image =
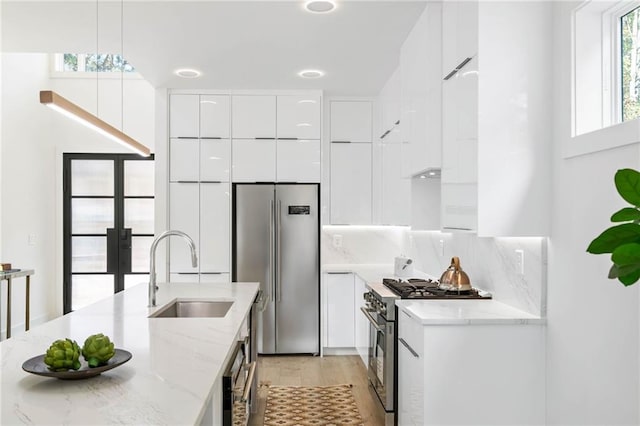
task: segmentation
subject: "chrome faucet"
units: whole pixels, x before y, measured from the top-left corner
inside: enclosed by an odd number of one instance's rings
[[[157,245],[163,239],[172,235],[179,236],[185,239],[190,246],[191,254],[192,266],[197,267],[197,257],[195,244],[191,238],[184,232],[176,230],[167,230],[155,238],[151,245],[150,252],[150,269],[149,292],[149,298],[148,307],[156,307],[156,292],[158,288],[156,284],[155,257]]]

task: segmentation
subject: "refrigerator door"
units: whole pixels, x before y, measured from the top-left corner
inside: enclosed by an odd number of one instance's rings
[[[262,294],[266,302],[265,309],[257,315],[258,328],[257,347],[259,353],[271,354],[276,353],[275,322],[275,271],[273,267],[275,256],[275,214],[274,185],[236,184],[234,197],[235,217],[234,225],[235,239],[235,282],[260,282]]]
[[[319,353],[319,230],[318,185],[283,185],[276,185],[276,348],[278,353]]]

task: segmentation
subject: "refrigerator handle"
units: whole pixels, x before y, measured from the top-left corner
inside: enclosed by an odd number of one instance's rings
[[[277,302],[281,302],[281,238],[281,200],[278,200],[277,211],[277,226],[276,249],[276,294]]]
[[[274,268],[275,270],[274,253],[275,234],[274,225],[275,221],[274,214],[274,201],[270,199],[270,216],[269,249],[269,281],[268,285],[269,291],[269,297],[273,303],[274,298],[275,288],[274,290],[275,282],[274,277],[275,273]]]

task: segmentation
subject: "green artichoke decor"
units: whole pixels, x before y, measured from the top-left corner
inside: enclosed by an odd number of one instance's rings
[[[59,339],[52,343],[45,355],[44,362],[51,371],[65,371],[70,369],[77,370],[80,368],[81,364],[79,360],[80,353],[80,349],[78,345],[74,340],[68,339]]]
[[[89,367],[95,367],[106,364],[109,359],[114,356],[115,353],[114,344],[110,341],[109,337],[100,333],[89,336],[85,341],[82,350],[82,354],[84,358],[88,363]]]

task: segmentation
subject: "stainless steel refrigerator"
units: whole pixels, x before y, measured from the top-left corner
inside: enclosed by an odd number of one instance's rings
[[[258,314],[258,332],[257,347],[260,354],[319,353],[319,184],[246,184],[238,183],[233,185],[233,281],[247,282],[260,282],[262,293],[261,310]]]

